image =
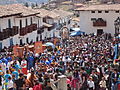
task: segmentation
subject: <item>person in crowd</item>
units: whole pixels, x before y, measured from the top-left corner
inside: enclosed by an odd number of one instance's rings
[[[49,49],[49,51],[46,47],[46,50],[38,54],[35,53],[33,49],[32,51],[25,49],[24,51],[24,55],[23,57],[15,56],[13,52],[8,52],[12,47],[8,48],[4,48],[0,54],[0,72],[4,72],[0,75],[0,81],[2,85],[3,86],[7,86],[8,83],[13,81],[14,88],[16,88],[16,90],[19,90],[28,88],[37,88],[42,85],[42,90],[52,90],[54,85],[57,88],[59,85],[59,80],[58,76],[65,75],[67,79],[66,80],[70,79],[69,80],[68,90],[88,90],[86,89],[93,90],[105,89],[112,90],[117,90],[119,86],[119,74],[120,76],[119,69],[119,63],[118,64],[114,65],[113,60],[114,62],[114,46],[115,42],[112,37],[108,34],[103,34],[98,36],[93,34],[88,34],[90,35],[85,35],[73,37],[69,37],[69,40],[66,39],[62,41],[62,38],[59,44],[60,48],[56,49]],[[4,82],[7,83],[7,84],[3,84]],[[105,79],[102,78],[105,77]]]
[[[95,85],[93,79],[92,81],[92,77],[89,77],[88,82],[87,80],[88,88],[90,90],[95,90]]]
[[[106,90],[107,86],[106,88],[106,81],[105,77],[102,77],[102,79],[99,84],[100,86],[100,90]]]
[[[19,77],[18,79],[14,81],[14,88],[17,90],[25,90],[26,87],[25,82],[24,74],[22,72],[21,74],[20,72]]]

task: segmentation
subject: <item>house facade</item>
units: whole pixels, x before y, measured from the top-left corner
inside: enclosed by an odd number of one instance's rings
[[[19,45],[27,44],[38,41],[48,39],[54,37],[59,37],[60,33],[60,29],[64,26],[69,26],[68,21],[69,21],[72,14],[68,12],[60,10],[54,10],[52,11],[40,9],[38,10],[28,8],[20,4],[11,4],[13,5],[8,5],[0,6],[0,40],[0,49],[4,49],[2,48],[7,47],[18,44]]]
[[[81,31],[83,31],[87,33],[87,34],[92,33],[98,34],[107,33],[112,33],[110,34],[114,35],[116,31],[115,26],[115,22],[120,16],[120,4],[112,4],[110,5],[93,5],[80,8],[76,9],[76,11],[79,11],[80,19],[80,27]]]
[[[37,12],[35,12],[30,9],[19,4],[12,4],[14,5],[10,5],[0,6],[1,11],[0,14],[1,15],[0,18],[0,32],[1,30],[0,35],[0,49],[5,48],[3,47],[7,47],[18,44],[24,44],[32,42],[35,42],[36,41],[37,33],[37,29],[36,16]]]

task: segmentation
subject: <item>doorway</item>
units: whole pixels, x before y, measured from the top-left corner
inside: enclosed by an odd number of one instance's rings
[[[23,45],[23,42],[21,38],[20,41],[20,45]]]
[[[97,29],[97,35],[102,35],[103,33],[103,29]]]
[[[13,44],[13,38],[10,38],[10,46],[14,45]]]
[[[29,38],[26,38],[26,43],[29,44]]]

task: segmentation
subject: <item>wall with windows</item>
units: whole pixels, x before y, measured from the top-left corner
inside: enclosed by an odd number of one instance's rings
[[[79,12],[80,14],[80,28],[81,30],[86,32],[87,34],[90,33],[97,33],[97,29],[104,29],[102,30],[106,33],[111,33],[113,36],[115,33],[115,29],[114,22],[120,15],[120,11],[81,11]],[[104,27],[98,26],[97,27],[93,26],[93,20],[95,19],[99,19],[97,18],[101,18],[107,22],[107,26]]]
[[[0,21],[0,30],[2,33],[4,29],[9,28],[14,28],[12,27],[17,25],[16,24],[15,17],[17,16],[12,16],[10,17],[1,18]],[[18,43],[19,39],[18,37],[19,37],[18,33],[17,35],[11,36],[9,38],[5,39],[2,41],[0,41],[1,47],[1,48],[8,47],[13,44],[13,45],[20,44]]]
[[[11,17],[4,18],[0,18],[0,28],[2,32],[3,30],[4,29],[9,28],[13,28],[11,27],[15,25],[14,16]]]

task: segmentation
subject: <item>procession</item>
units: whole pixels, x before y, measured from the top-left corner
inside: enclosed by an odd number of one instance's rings
[[[120,0],[0,0],[0,90],[120,90]]]
[[[114,48],[115,42],[110,34],[103,34],[98,36],[93,34],[88,34],[90,35],[84,35],[72,37],[69,37],[69,39],[63,39],[61,42],[61,39],[53,39],[47,41],[47,43],[43,44],[42,45],[42,41],[36,42],[29,45],[24,45],[20,46],[18,45],[8,48],[4,48],[3,52],[1,52],[0,61],[0,90],[54,90],[55,87],[57,89],[59,80],[58,76],[64,75],[66,76],[66,80],[67,90],[119,90],[120,88],[120,75],[119,70],[120,72],[120,67],[119,63],[120,57],[118,53],[116,57],[115,54]],[[12,52],[9,52],[11,48],[13,48]],[[52,41],[53,40],[53,42],[49,42]]]

